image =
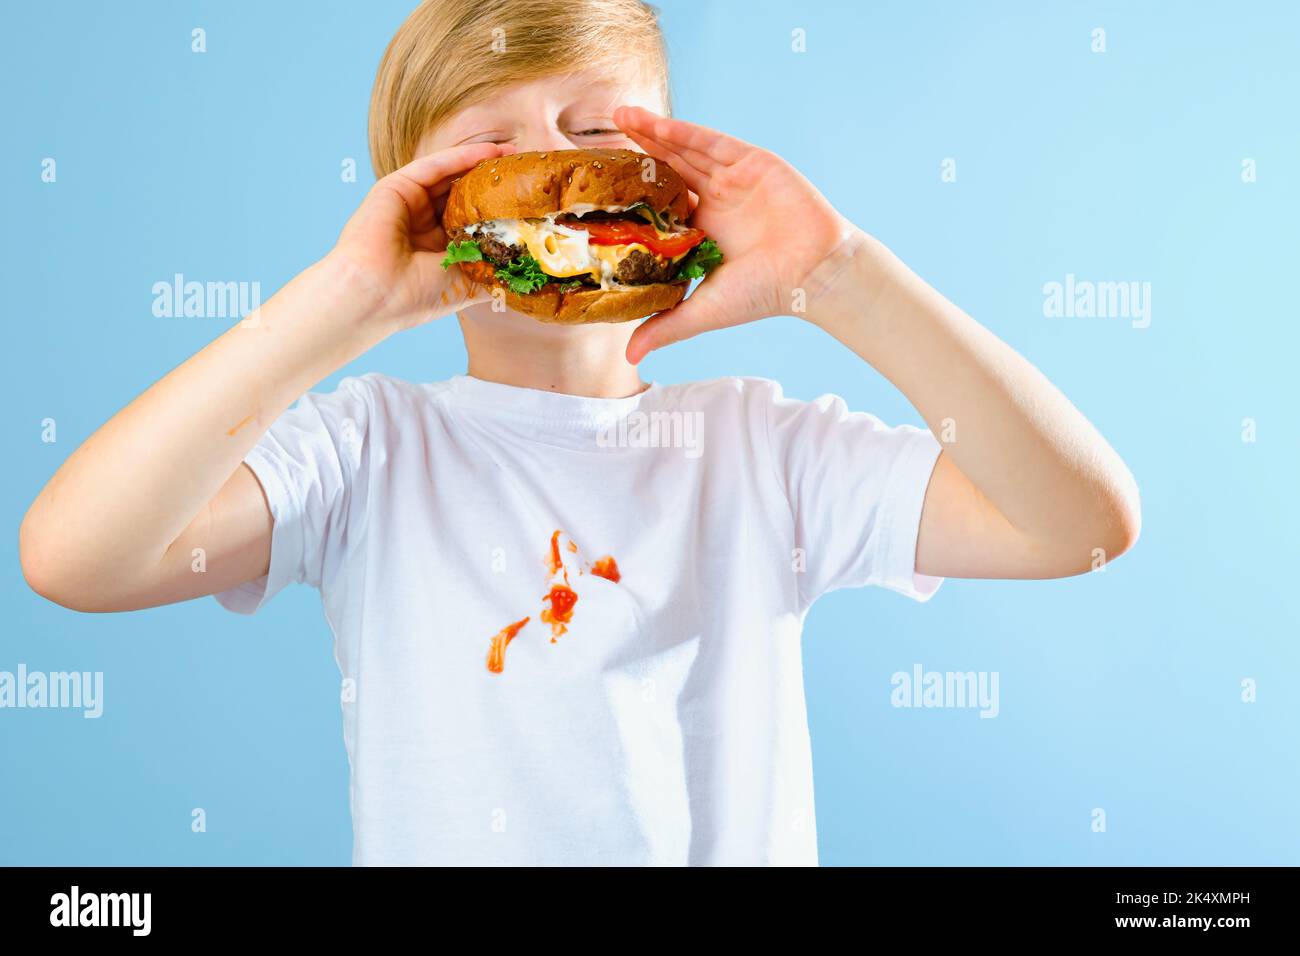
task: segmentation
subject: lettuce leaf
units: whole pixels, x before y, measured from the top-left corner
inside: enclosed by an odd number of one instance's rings
[[[452,241],[447,248],[447,254],[441,264],[444,269],[455,263],[473,261],[480,261],[484,258],[476,241],[470,240]]]
[[[495,276],[503,281],[515,294],[527,294],[535,291],[545,285],[552,278],[541,270],[539,263],[530,255],[522,254],[505,265],[496,268]]]
[[[723,262],[723,256],[716,242],[711,239],[706,239],[689,252],[680,262],[678,271],[672,281],[678,281],[702,278]]]
[[[553,279],[543,272],[536,260],[529,255],[523,254],[504,265],[495,267],[495,275],[503,281],[514,293],[527,294],[537,290]],[[478,243],[474,239],[450,242],[442,265],[444,270],[454,263],[480,261],[484,258]]]

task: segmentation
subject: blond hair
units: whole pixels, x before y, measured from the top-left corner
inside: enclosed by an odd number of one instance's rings
[[[654,7],[637,0],[424,0],[398,29],[381,60],[370,101],[369,140],[372,164],[379,178],[412,161],[420,138],[450,115],[513,84],[565,72],[601,62],[617,61],[658,83],[666,109],[669,103],[667,56]]]

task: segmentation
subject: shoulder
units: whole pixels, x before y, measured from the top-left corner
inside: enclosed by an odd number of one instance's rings
[[[373,421],[386,418],[401,417],[404,413],[427,407],[434,396],[447,386],[447,382],[431,383],[414,383],[379,373],[367,373],[340,379],[333,391],[312,391],[300,398],[300,404],[308,404],[320,409]]]

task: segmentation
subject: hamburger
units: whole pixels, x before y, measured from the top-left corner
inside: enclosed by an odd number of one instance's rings
[[[691,279],[702,278],[723,260],[715,241],[685,223],[690,212],[687,186],[678,173],[662,161],[634,151],[618,149],[579,149],[520,153],[482,161],[452,183],[442,220],[449,242],[443,268],[457,264],[471,281],[503,292],[506,306],[544,322],[567,324],[628,321],[671,308],[683,299]]]

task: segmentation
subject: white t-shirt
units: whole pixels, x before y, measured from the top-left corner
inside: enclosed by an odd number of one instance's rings
[[[915,574],[915,549],[924,494],[940,448],[928,430],[890,427],[828,395],[813,403],[784,399],[777,383],[733,378],[651,388],[632,398],[597,400],[465,378],[417,385],[374,374],[345,379],[333,394],[309,394],[279,418],[246,459],[264,488],[274,520],[269,575],[216,597],[230,610],[250,614],[291,581],[319,587],[342,675],[352,689],[342,702],[357,864],[816,864],[811,756],[801,666],[801,625],[812,600],[833,589],[875,584],[924,601],[940,581]]]

